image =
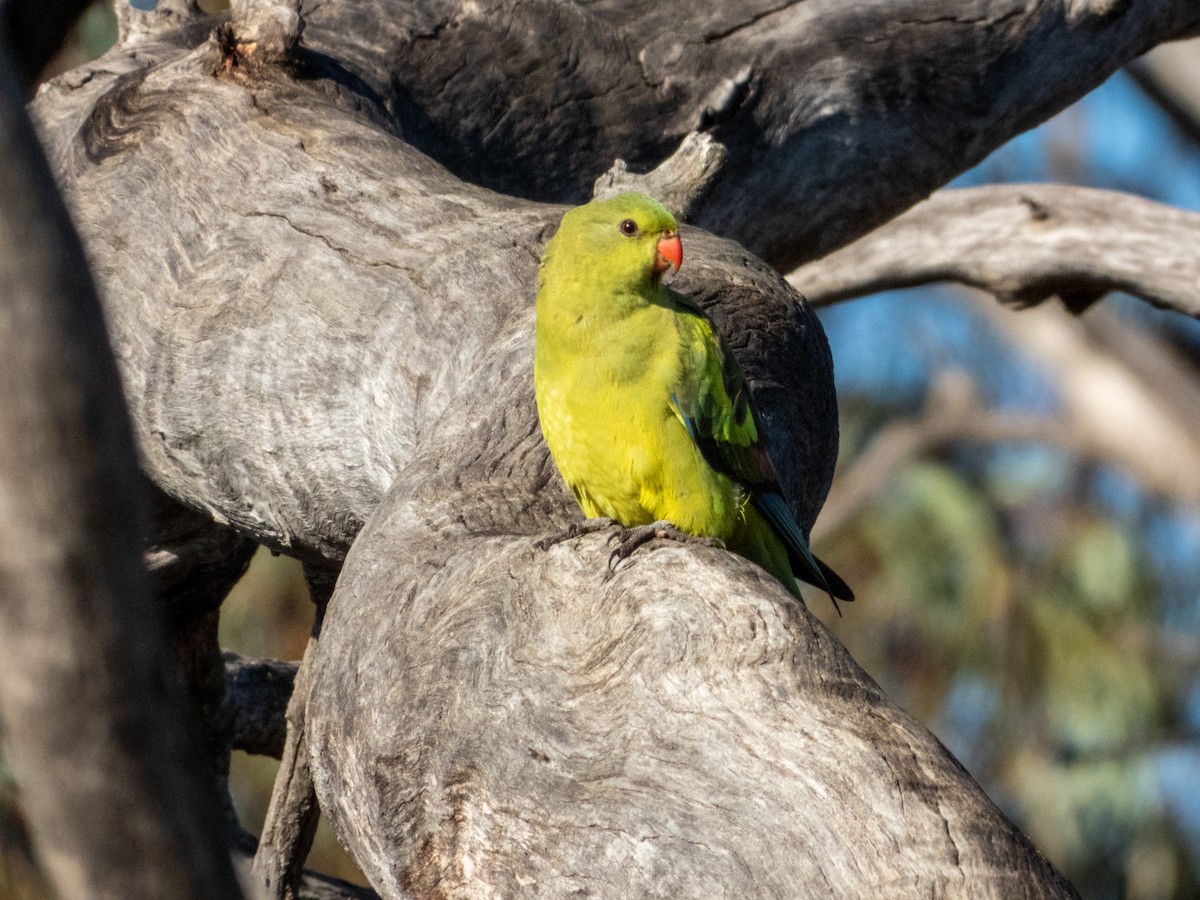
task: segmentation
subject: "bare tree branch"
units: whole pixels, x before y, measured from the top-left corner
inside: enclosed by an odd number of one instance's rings
[[[1198,27],[1200,11],[1186,3],[901,3],[858,8],[817,0],[781,8],[698,6],[673,30],[652,27],[658,8],[529,4],[318,4],[288,68],[239,66],[237,31],[189,51],[158,40],[122,50],[42,91],[36,107],[104,287],[147,469],[168,493],[282,550],[336,567],[369,516],[374,525],[355,544],[318,647],[305,738],[318,793],[341,837],[388,896],[437,889],[573,889],[593,869],[614,894],[702,894],[766,884],[778,893],[864,892],[882,885],[933,894],[969,879],[986,894],[1069,895],[1070,890],[933,739],[899,713],[817,624],[746,562],[715,550],[671,549],[640,556],[605,587],[600,539],[535,553],[530,539],[579,515],[548,460],[533,413],[529,368],[536,258],[560,210],[470,187],[395,138],[401,127],[463,172],[485,157],[500,160],[491,184],[520,172],[542,196],[582,195],[615,158],[657,164],[687,132],[706,129],[730,148],[731,166],[702,204],[700,217],[785,261],[810,257],[892,215],[1006,138],[1052,113],[1148,44]],[[815,316],[773,272],[737,245],[686,229],[689,259],[678,285],[711,313],[755,388],[785,487],[806,527],[821,507],[836,449],[836,422],[828,351]],[[872,848],[862,856],[827,852],[829,846]]]
[[[1126,194],[1071,186],[1030,184],[983,187],[942,191],[858,241],[790,273],[789,280],[816,306],[873,292],[952,280],[988,291],[1006,302],[1032,306],[1056,295],[1078,312],[1114,289],[1134,294],[1160,307],[1200,317],[1200,258],[1193,249],[1200,244],[1200,215]]]
[[[670,157],[650,172],[640,175],[631,173],[623,160],[617,160],[611,169],[598,178],[592,194],[597,198],[610,197],[625,191],[640,191],[655,197],[674,211],[682,221],[689,220],[721,174],[728,155],[724,147],[715,141],[707,133],[691,132]]]
[[[154,485],[148,485],[154,528],[154,542],[143,555],[157,604],[169,620],[179,625],[217,609],[229,591],[248,567],[256,546],[253,541],[229,527],[212,522],[211,517],[187,508],[168,497]]]
[[[537,430],[526,347],[513,343],[490,354],[455,414],[438,424],[351,550],[322,631],[308,711],[309,750],[322,807],[365,872],[384,896],[523,894],[682,897],[728,895],[773,897],[953,894],[968,882],[974,897],[1073,897],[1073,892],[988,800],[938,742],[893,706],[816,619],[759,569],[719,549],[668,546],[637,554],[606,581],[607,543],[599,534],[541,551],[511,530],[528,522],[508,484],[528,481],[548,466]],[[492,382],[514,387],[500,403],[477,388]]]
[[[335,570],[305,566],[306,579],[317,610],[312,633],[295,676],[293,690],[286,709],[286,733],[277,774],[253,865],[253,871],[268,898],[295,900],[299,895],[303,866],[312,846],[320,815],[308,753],[306,731],[307,706],[312,685],[313,663],[317,653],[324,615],[336,581]]]
[[[537,260],[561,210],[512,200],[464,185],[392,136],[287,79],[241,82],[213,78],[222,52],[214,44],[175,64],[42,91],[47,136],[57,141],[64,178],[97,267],[109,274],[112,332],[127,376],[144,463],[162,488],[273,548],[312,560],[338,562],[425,432],[451,409],[479,358],[519,321],[530,341]],[[811,523],[828,489],[836,448],[836,405],[826,343],[817,320],[774,273],[735,245],[687,230],[689,261],[678,282],[719,320],[769,419],[784,482],[802,523]],[[140,207],[136,242],[122,236],[130,221],[127,198],[164,196],[188,183],[185,202]],[[809,400],[801,406],[791,400],[800,389]]]
[[[1200,416],[1200,404],[1191,388],[1194,381],[1179,363],[1172,363],[1170,348],[1096,309],[1079,321],[1052,307],[1014,314],[985,304],[981,311],[1012,340],[1013,346],[1031,355],[1057,390],[1062,408],[1050,415],[991,410],[983,405],[968,374],[952,370],[938,372],[919,415],[885,425],[849,467],[836,478],[813,535],[815,541],[834,533],[890,483],[900,469],[923,454],[960,441],[1035,443],[1064,448],[1086,459],[1118,466],[1136,479],[1149,491],[1176,501],[1200,503]],[[1129,344],[1123,353],[1114,360],[1112,347]],[[1125,356],[1142,360],[1131,367]]]
[[[0,297],[0,584],[0,704],[5,742],[42,864],[64,897],[225,898],[240,896],[210,785],[203,779],[189,736],[141,561],[140,482],[119,383],[87,264],[22,106],[22,89],[4,51],[0,53]]]
[[[350,12],[333,3],[306,7],[306,46],[347,64],[392,111],[407,139],[462,177],[516,195],[555,201],[587,199],[596,177],[621,158],[635,171],[646,171],[668,156],[690,131],[708,131],[729,150],[729,166],[693,220],[701,227],[738,240],[781,270],[818,257],[894,217],[1019,133],[1054,115],[1156,43],[1198,33],[1200,10],[1192,0],[1056,0],[1032,4],[1017,0],[907,0],[885,3],[848,3],[841,0],[730,3],[714,0],[689,4],[686,14],[670,4],[630,5],[619,0],[553,5],[527,0],[457,0],[416,3],[364,0]]]
[[[343,880],[306,870],[302,874],[297,896],[298,900],[379,900],[379,895],[372,889],[347,882]],[[253,835],[243,831],[235,843],[235,855],[240,865],[249,870],[256,846],[256,841]]]
[[[253,870],[265,897],[280,900],[297,900],[304,863],[312,846],[320,815],[311,772],[305,733],[305,720],[312,679],[312,661],[317,651],[318,640],[315,636],[309,641],[294,680],[294,686],[286,711],[286,736],[282,747],[281,760],[253,864]]]
[[[233,749],[279,758],[282,754],[285,737],[285,715],[297,668],[297,663],[266,659],[251,659],[226,651],[224,658],[226,676],[223,715],[228,721]]]
[[[915,459],[936,449],[960,441],[1040,443],[1062,446],[1081,452],[1087,451],[1082,437],[1054,416],[991,410],[982,405],[973,381],[967,373],[956,370],[942,370],[935,374],[922,410],[917,416],[892,422],[880,430],[847,470],[835,478],[828,500],[813,530],[814,542],[835,533],[891,483],[901,470]]]
[[[1109,460],[1135,474],[1146,489],[1185,502],[1200,503],[1200,430],[1196,425],[1194,395],[1189,406],[1174,402],[1174,391],[1159,391],[1159,383],[1132,369],[1091,337],[1086,322],[1105,313],[1099,308],[1080,321],[1048,306],[1013,314],[989,303],[981,305],[981,313],[1048,373],[1061,401],[1063,429],[1075,435],[1094,456]],[[1195,383],[1193,373],[1174,388]],[[1171,358],[1159,342],[1161,362]]]

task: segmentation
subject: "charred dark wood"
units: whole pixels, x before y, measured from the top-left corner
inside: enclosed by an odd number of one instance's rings
[[[251,659],[227,651],[223,654],[226,676],[223,716],[228,723],[232,749],[279,758],[282,753],[285,733],[285,715],[297,668],[297,663],[268,659]]]

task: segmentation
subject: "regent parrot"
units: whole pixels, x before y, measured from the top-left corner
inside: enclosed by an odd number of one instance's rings
[[[843,601],[854,599],[846,583],[813,555],[779,489],[775,469],[759,437],[759,425],[745,378],[700,307],[662,283],[663,272],[682,264],[682,246],[675,217],[657,201],[643,194],[628,193],[570,209],[545,249],[540,266],[536,314],[535,393],[542,431],[559,471],[589,519],[610,519],[627,528],[620,555],[655,536],[712,538],[763,567],[800,599],[795,575]]]

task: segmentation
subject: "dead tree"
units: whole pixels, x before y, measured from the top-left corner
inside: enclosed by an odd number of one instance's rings
[[[1200,11],[1191,0],[974,2],[692,4],[685,11],[614,3],[235,3],[230,21],[206,19],[187,0],[170,0],[148,15],[122,6],[119,47],[43,88],[31,107],[100,286],[144,469],[163,494],[225,531],[302,558],[317,585],[342,574],[296,679],[280,779],[256,866],[273,893],[288,896],[315,816],[310,781],[341,839],[384,897],[591,894],[601,896],[813,895],[1068,896],[1073,892],[931,735],[896,708],[806,609],[747,562],[716,549],[666,548],[639,554],[606,582],[603,535],[536,551],[535,539],[579,517],[541,443],[531,392],[533,282],[541,247],[566,203],[621,186],[646,186],[689,214],[688,260],[677,286],[697,298],[729,340],[758,397],[796,516],[809,529],[829,488],[837,441],[831,362],[817,318],[776,270],[816,260],[901,213],[1006,140],[1056,112],[1154,44],[1200,32]],[[211,597],[189,590],[193,683],[212,683]],[[195,704],[229,746],[251,668],[230,664],[244,676],[221,702]],[[237,570],[245,547],[230,539],[222,570]]]

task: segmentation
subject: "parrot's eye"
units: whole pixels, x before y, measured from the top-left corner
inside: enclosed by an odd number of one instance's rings
[[[619,225],[619,229],[623,235],[631,237],[637,235],[639,231],[638,225],[631,219],[624,219]]]

